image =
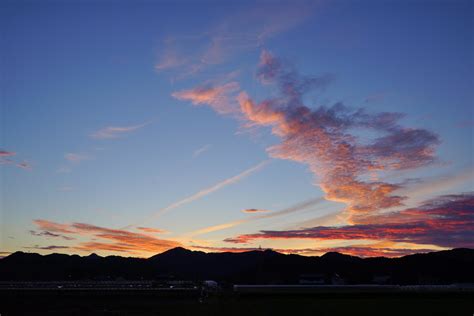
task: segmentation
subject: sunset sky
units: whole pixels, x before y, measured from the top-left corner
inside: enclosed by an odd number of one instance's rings
[[[459,247],[474,247],[474,78],[473,1],[436,1],[199,1],[3,1],[0,5],[1,36],[0,187],[0,257],[16,251],[148,257],[177,246],[204,251],[242,251],[269,247],[285,253],[320,255],[331,250],[361,256],[392,256]]]

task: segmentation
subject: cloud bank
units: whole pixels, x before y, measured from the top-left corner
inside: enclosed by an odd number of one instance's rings
[[[368,223],[335,227],[318,226],[316,227],[282,231],[262,231],[256,234],[247,234],[224,240],[231,243],[247,243],[257,239],[303,239],[326,240],[385,240],[395,242],[405,242],[417,244],[434,245],[445,247],[463,247],[474,248],[474,203],[474,193],[466,193],[466,194],[442,196],[424,203],[418,207],[383,215],[367,218]]]
[[[183,245],[177,241],[156,238],[148,234],[141,233],[118,229],[112,229],[93,225],[85,223],[81,223],[63,224],[41,219],[33,221],[41,232],[34,235],[49,236],[59,233],[63,234],[70,238],[70,235],[76,235],[84,237],[90,237],[90,241],[80,242],[68,248],[83,251],[94,252],[102,250],[107,251],[123,252],[132,254],[155,253],[162,252],[175,247]],[[141,230],[147,232],[156,232],[156,229],[141,227]]]

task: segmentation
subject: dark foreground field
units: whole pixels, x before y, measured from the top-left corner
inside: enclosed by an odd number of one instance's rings
[[[15,315],[176,315],[236,315],[240,316],[253,315],[393,315],[401,316],[412,315],[473,315],[474,309],[474,298],[472,293],[418,293],[398,294],[390,293],[372,294],[368,293],[300,295],[280,295],[276,294],[258,295],[247,295],[223,294],[201,300],[197,295],[158,295],[146,292],[114,291],[99,294],[94,291],[85,292],[69,291],[47,291],[2,291],[0,312],[2,316]]]

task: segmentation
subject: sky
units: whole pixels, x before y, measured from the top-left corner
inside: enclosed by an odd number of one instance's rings
[[[232,1],[4,1],[0,5],[1,36],[0,187],[0,257],[16,251],[47,253],[118,255],[145,258],[177,246],[209,252],[236,252],[268,247],[287,254],[320,255],[332,250],[359,256],[400,256],[413,253],[474,246],[474,79],[473,2],[460,0],[450,1]]]

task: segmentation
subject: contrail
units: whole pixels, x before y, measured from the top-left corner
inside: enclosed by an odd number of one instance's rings
[[[172,210],[201,198],[221,189],[227,186],[238,182],[244,178],[258,171],[267,165],[271,160],[266,160],[232,177],[224,180],[210,187],[204,189],[194,194],[173,203],[161,209],[156,213],[151,215],[146,219],[140,223],[147,222],[152,219],[155,219],[164,214]],[[132,226],[136,226],[136,224],[129,225],[121,229],[129,228]]]
[[[306,209],[310,207],[320,203],[326,200],[322,197],[312,199],[301,202],[292,206],[279,211],[258,215],[243,219],[229,222],[217,225],[206,227],[189,233],[185,236],[190,237],[207,233],[221,230],[257,220],[275,217],[288,214]]]

